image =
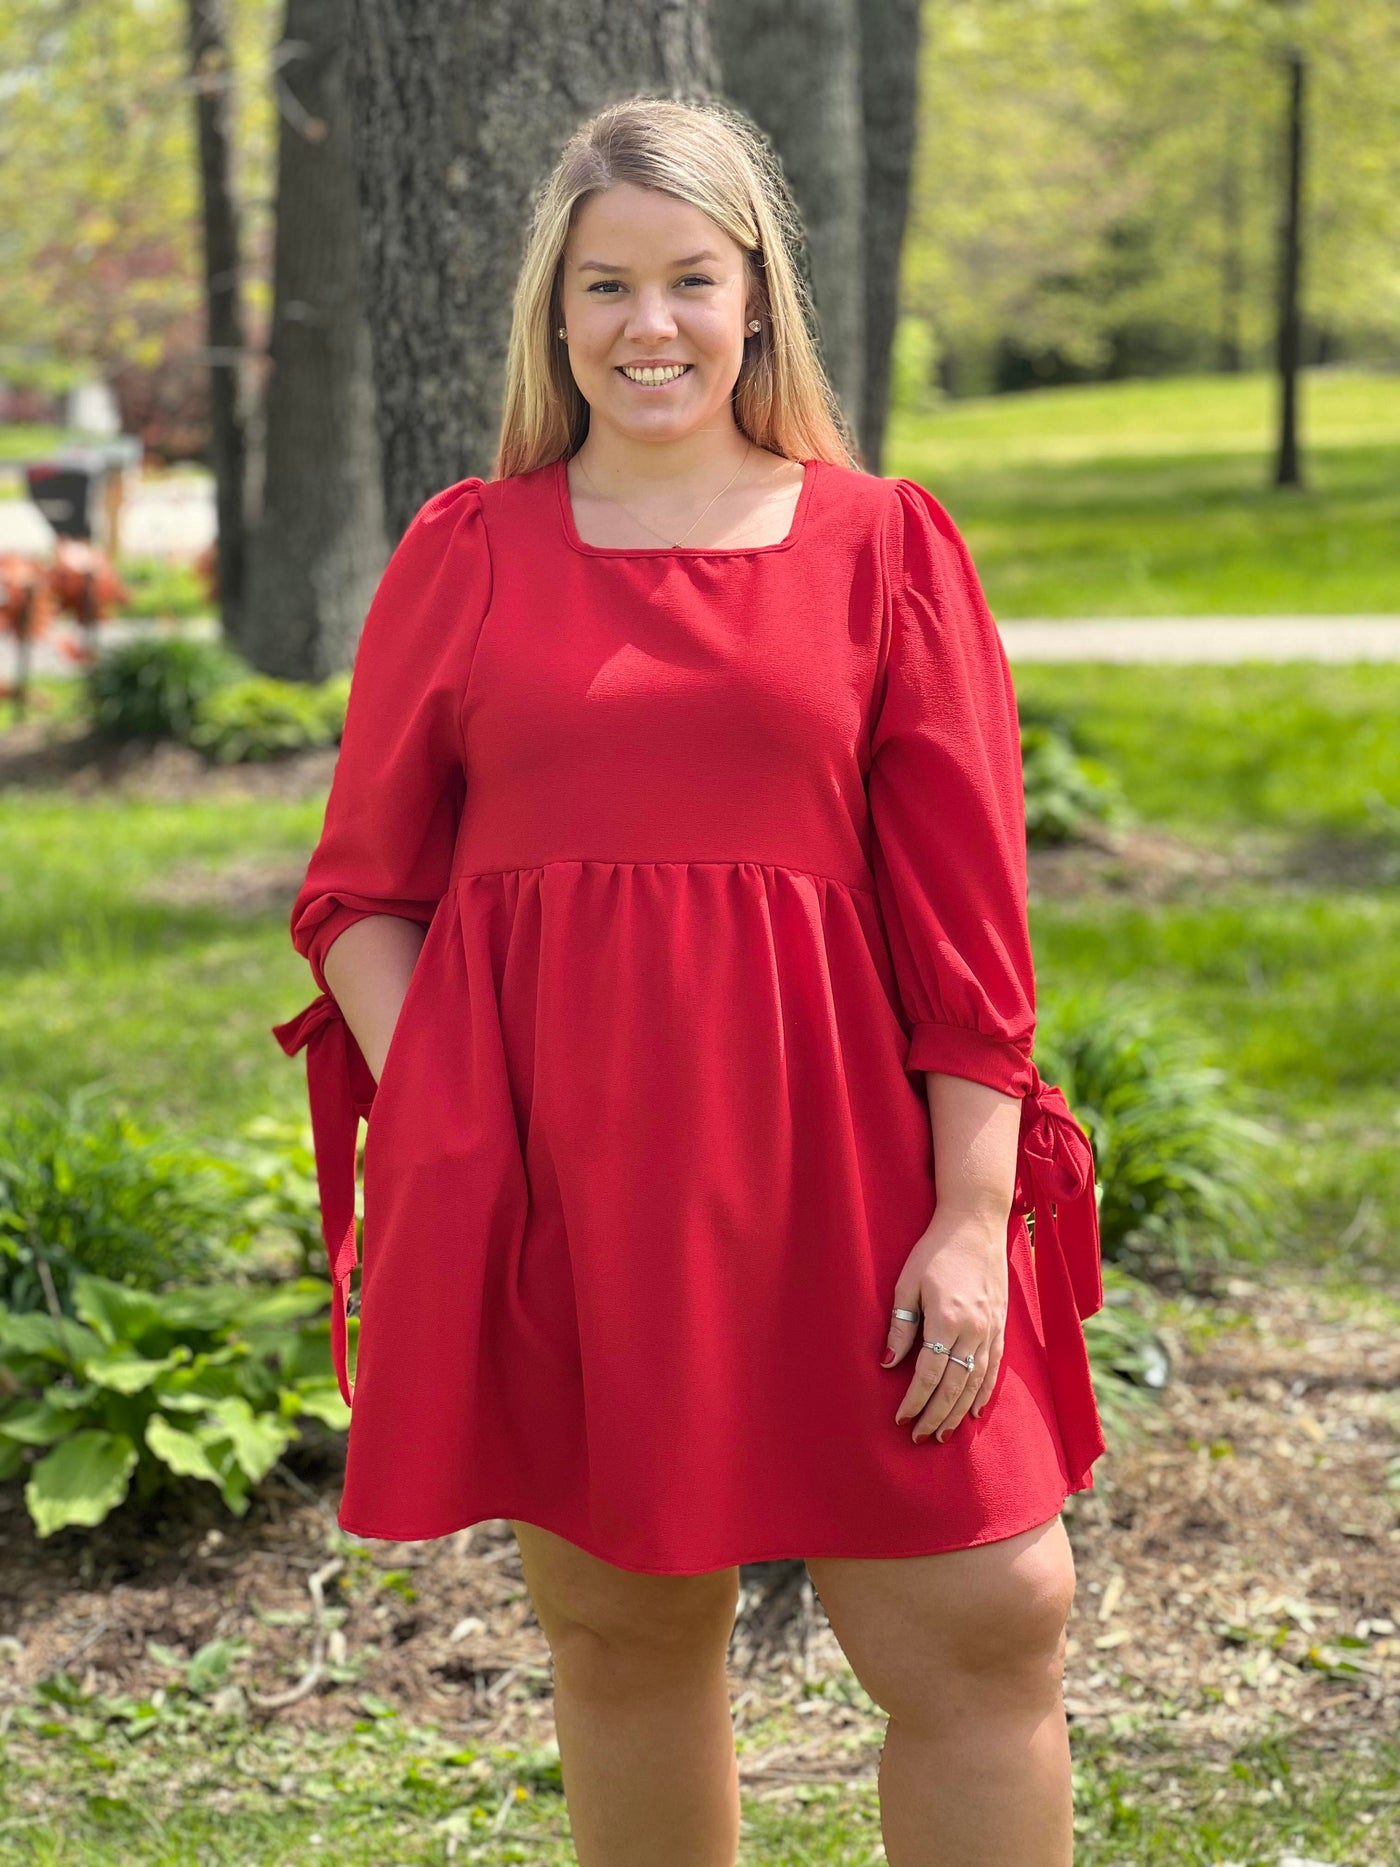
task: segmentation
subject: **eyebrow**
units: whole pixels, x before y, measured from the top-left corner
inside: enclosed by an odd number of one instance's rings
[[[708,250],[703,250],[695,254],[674,260],[670,263],[671,269],[678,269],[694,265],[704,261],[720,263],[720,256]],[[627,267],[594,260],[584,260],[577,265],[576,271],[596,271],[608,273],[622,273],[628,271]]]

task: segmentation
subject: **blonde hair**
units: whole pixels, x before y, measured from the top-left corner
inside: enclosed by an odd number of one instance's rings
[[[810,295],[795,260],[803,238],[798,211],[776,156],[752,119],[718,99],[637,95],[609,105],[578,126],[536,196],[514,299],[494,478],[529,471],[577,451],[588,431],[589,409],[570,371],[565,345],[559,337],[561,275],[566,244],[581,204],[593,194],[623,182],[664,191],[702,210],[744,250],[745,273],[763,328],[745,342],[745,356],[732,394],[736,426],[755,444],[794,460],[813,458],[857,467],[859,453],[815,346]]]

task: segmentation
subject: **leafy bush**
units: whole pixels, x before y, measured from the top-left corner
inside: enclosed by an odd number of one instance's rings
[[[248,1167],[140,1126],[121,1110],[96,1104],[97,1087],[71,1091],[64,1101],[36,1093],[0,1109],[0,1300],[19,1313],[44,1307],[47,1300],[40,1264],[46,1263],[62,1307],[75,1272],[86,1271],[124,1283],[152,1287],[206,1270],[212,1255],[245,1244],[259,1225],[259,1214],[250,1206],[255,1189]]]
[[[1028,845],[1035,848],[1062,844],[1077,836],[1087,819],[1120,820],[1127,814],[1119,783],[1106,766],[1077,752],[1064,732],[1053,725],[1022,721],[1021,740]]]
[[[1059,1002],[1042,1026],[1045,1077],[1058,1083],[1092,1140],[1101,1196],[1099,1213],[1103,1256],[1152,1281],[1209,1287],[1215,1274],[1237,1257],[1259,1257],[1267,1243],[1266,1218],[1271,1187],[1265,1155],[1278,1137],[1225,1093],[1226,1072],[1201,1063],[1194,1038],[1150,1009],[1085,994]]]
[[[190,1477],[213,1484],[236,1516],[246,1513],[250,1491],[298,1435],[297,1419],[305,1415],[342,1430],[350,1419],[336,1383],[329,1351],[328,1284],[305,1278],[267,1290],[212,1284],[155,1295],[81,1273],[73,1285],[75,1319],[0,1311],[0,1390],[11,1396],[0,1403],[0,1478],[12,1479],[27,1469],[25,1501],[40,1537],[68,1525],[98,1525],[126,1498],[133,1485],[142,1502]],[[25,1448],[50,1448],[30,1465]]]
[[[201,701],[187,736],[190,743],[218,762],[264,761],[300,751],[336,745],[342,736],[350,677],[342,675],[316,685],[257,676],[219,689]]]
[[[1084,1322],[1085,1340],[1089,1355],[1097,1403],[1106,1438],[1115,1442],[1127,1438],[1145,1413],[1156,1406],[1172,1375],[1171,1358],[1156,1325],[1159,1300],[1152,1288],[1110,1261],[1103,1266],[1105,1306]]]
[[[202,700],[248,673],[247,664],[220,644],[178,635],[156,639],[138,639],[101,652],[87,674],[85,688],[89,720],[96,731],[117,739],[182,739],[187,736]]]

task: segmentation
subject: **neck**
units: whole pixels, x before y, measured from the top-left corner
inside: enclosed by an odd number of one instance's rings
[[[752,450],[749,441],[731,421],[723,429],[704,429],[678,439],[647,443],[594,426],[575,456],[599,491],[627,493],[628,488],[713,488],[736,470]]]

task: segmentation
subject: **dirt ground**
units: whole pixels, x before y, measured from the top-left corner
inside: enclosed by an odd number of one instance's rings
[[[1064,1690],[1071,1722],[1124,1741],[1169,1721],[1176,1740],[1214,1757],[1282,1722],[1338,1747],[1400,1721],[1400,1493],[1386,1487],[1400,1441],[1400,1347],[1391,1306],[1336,1300],[1306,1278],[1234,1284],[1224,1310],[1199,1309],[1170,1334],[1179,1375],[1141,1437],[1098,1462],[1095,1490],[1072,1497],[1065,1511],[1079,1574]],[[35,1537],[18,1482],[0,1487],[0,1720],[43,1679],[63,1670],[87,1692],[144,1695],[182,1682],[176,1661],[219,1639],[246,1642],[220,1691],[223,1703],[300,1726],[349,1727],[365,1692],[485,1745],[552,1741],[549,1654],[528,1602],[510,1525],[495,1520],[430,1543],[391,1544],[342,1537],[335,1527],[339,1442],[276,1469],[241,1522],[200,1486],[181,1513],[143,1526],[124,1507],[97,1530]],[[746,1571],[730,1657],[744,1784],[754,1790],[874,1775],[885,1721],[856,1685],[801,1566],[763,1564]]]

